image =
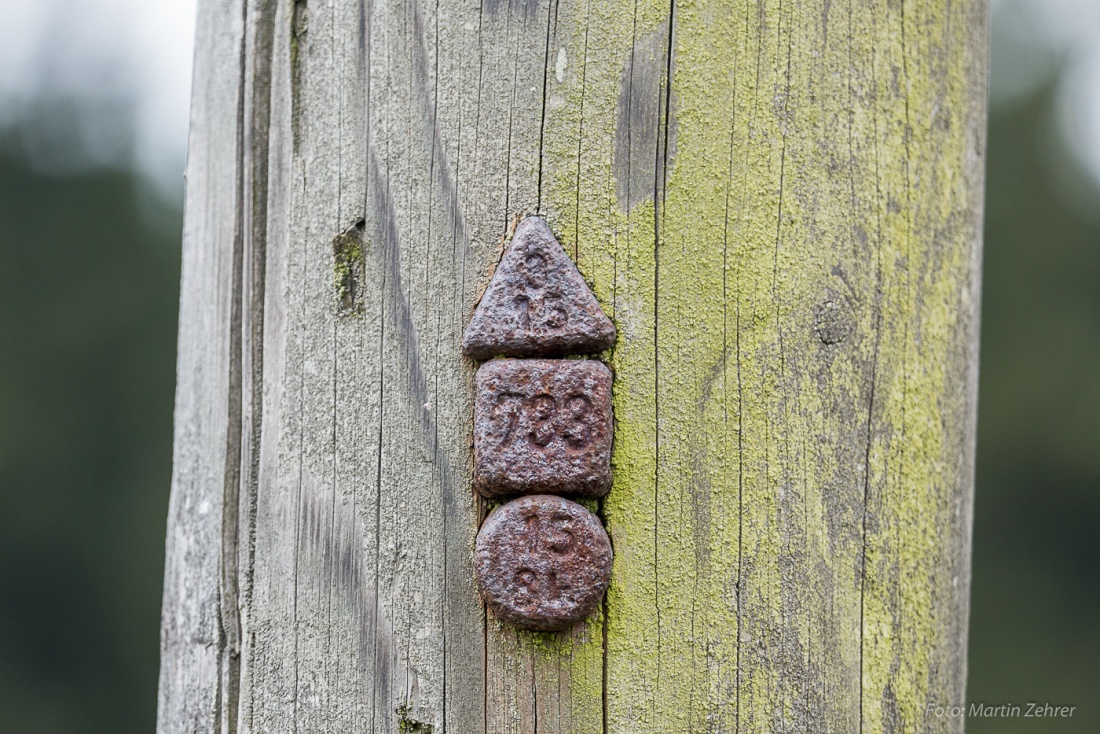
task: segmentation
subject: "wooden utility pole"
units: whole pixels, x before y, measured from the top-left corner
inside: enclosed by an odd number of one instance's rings
[[[297,0],[201,0],[199,9],[185,220],[174,471],[167,541],[159,732],[434,732],[438,734],[962,731],[963,721],[928,709],[964,703],[986,102],[987,13],[985,0],[635,0]],[[459,340],[516,220],[522,213],[542,213],[615,324],[619,339],[604,357],[614,372],[614,487],[597,508],[615,547],[611,587],[600,613],[565,633],[519,633],[486,614],[475,589],[471,550],[483,507],[470,486],[474,363],[461,356]]]

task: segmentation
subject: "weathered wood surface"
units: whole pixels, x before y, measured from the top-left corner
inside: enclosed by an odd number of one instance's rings
[[[986,8],[983,0],[685,2],[567,0],[395,2],[200,1],[187,190],[175,458],[164,596],[160,732],[523,732],[944,731],[961,729],[961,720],[925,718],[926,703],[962,703],[965,675],[986,73]],[[544,213],[617,326],[620,339],[606,356],[615,372],[614,488],[600,508],[617,554],[604,612],[567,634],[518,634],[485,615],[472,581],[472,540],[484,511],[469,488],[473,364],[461,357],[458,341],[513,222],[524,212]]]

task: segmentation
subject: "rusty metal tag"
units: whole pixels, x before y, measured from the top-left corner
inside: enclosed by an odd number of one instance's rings
[[[602,497],[611,486],[610,454],[612,441],[611,372],[603,363],[589,360],[496,360],[486,363],[478,370],[474,421],[475,489],[485,497],[494,498],[520,494],[575,494],[587,497]]]
[[[615,340],[615,328],[600,307],[595,297],[544,221],[540,217],[531,216],[523,220],[517,227],[511,244],[491,280],[462,339],[462,350],[469,357],[480,360],[499,355],[519,357],[538,357],[594,353],[609,348]]]
[[[475,555],[475,569],[480,592],[489,609],[500,619],[524,629],[551,631],[564,629],[590,614],[600,602],[610,583],[612,551],[609,539],[598,518],[582,506],[560,497],[537,495],[520,498],[499,507],[489,515],[477,536]]]

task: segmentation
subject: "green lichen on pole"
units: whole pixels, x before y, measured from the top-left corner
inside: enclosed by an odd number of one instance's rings
[[[985,8],[983,3],[673,3],[636,4],[594,3],[558,19],[555,78],[549,89],[546,170],[554,221],[621,332],[611,361],[616,373],[615,485],[604,507],[617,558],[607,612],[607,721],[610,731],[797,730],[923,731],[927,702],[962,701],[964,685],[985,101]]]

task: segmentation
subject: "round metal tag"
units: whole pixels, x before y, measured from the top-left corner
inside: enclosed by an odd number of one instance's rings
[[[550,631],[561,630],[584,618],[597,607],[609,585],[612,559],[610,540],[599,519],[581,505],[557,496],[534,495],[519,498],[499,507],[489,515],[477,536],[475,558],[476,575],[482,597],[495,616],[522,629]]]

